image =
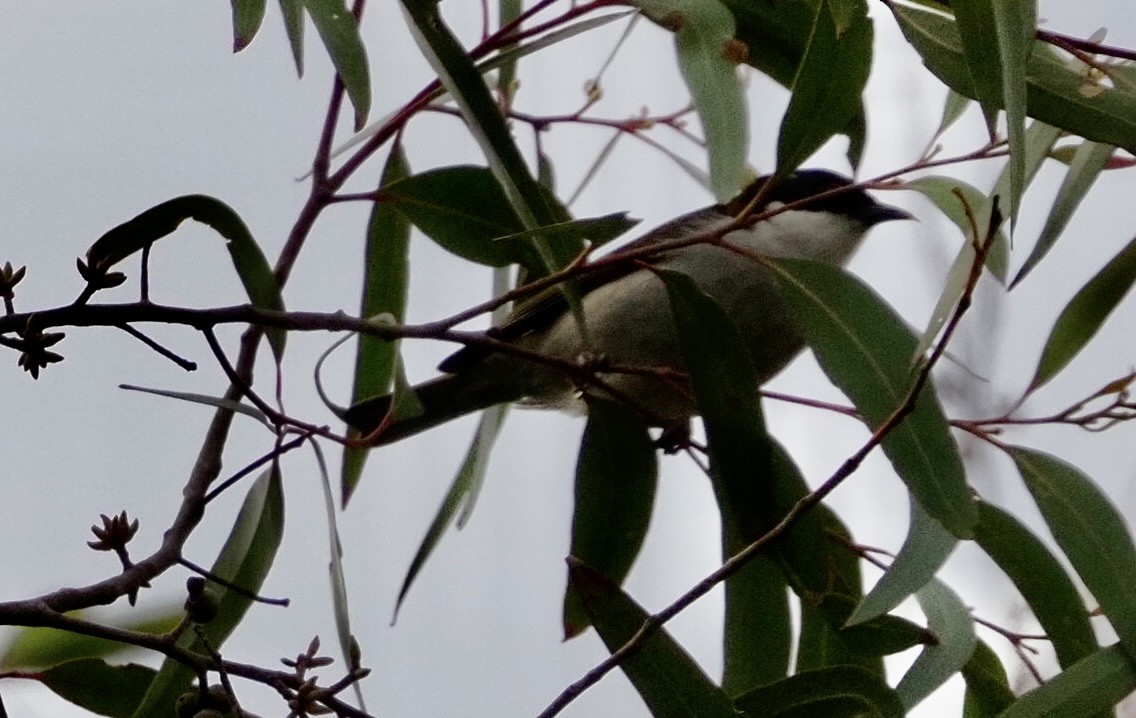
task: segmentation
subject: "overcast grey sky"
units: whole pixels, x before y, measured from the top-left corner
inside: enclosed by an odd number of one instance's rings
[[[309,26],[306,78],[297,81],[274,2],[261,34],[247,51],[232,56],[227,3],[7,3],[0,11],[0,211],[5,219],[0,260],[29,267],[16,304],[22,311],[70,302],[81,288],[73,263],[104,230],[167,198],[196,191],[217,196],[238,210],[271,257],[280,246],[307,190],[294,179],[307,170],[329,91],[330,69]],[[473,426],[466,420],[375,454],[354,503],[341,518],[355,629],[374,674],[365,683],[370,711],[381,716],[531,716],[606,654],[593,633],[563,645],[559,625],[579,418],[514,411],[497,448],[488,484],[467,529],[445,537],[392,629],[388,624],[401,578],[456,468]],[[188,375],[124,334],[105,329],[71,330],[61,348],[68,359],[32,382],[9,355],[0,362],[5,496],[0,542],[4,600],[103,578],[115,570],[114,558],[85,548],[98,514],[127,510],[143,524],[134,551],[154,548],[177,503],[209,410],[119,389],[120,382],[216,395],[225,385],[198,336],[187,330],[156,327],[148,331],[202,367]],[[970,405],[997,410],[1024,384],[1058,307],[1134,233],[1130,212],[1136,174],[1107,175],[1050,259],[1007,301],[985,286],[958,351],[961,359],[990,381]],[[281,555],[262,593],[293,598],[291,609],[257,606],[224,651],[235,660],[264,663],[301,651],[316,632],[334,646],[322,501],[313,459],[298,452],[285,464],[288,522]],[[710,487],[683,458],[663,458],[660,493],[648,543],[628,582],[628,591],[651,609],[663,606],[717,566],[718,532]],[[863,175],[889,170],[916,157],[937,122],[944,92],[903,47],[888,16],[876,15],[882,51],[869,91],[870,139]],[[945,268],[961,241],[915,197],[888,195],[924,221],[881,227],[851,267],[918,327],[926,321]],[[706,193],[659,154],[625,140],[605,171],[574,208],[582,217],[627,209],[649,226],[710,201]],[[340,206],[325,213],[285,293],[289,308],[356,311],[365,207]],[[221,242],[203,227],[187,225],[153,254],[152,292],[157,301],[203,306],[243,301]],[[669,38],[644,22],[605,81],[606,98],[595,113],[611,117],[677,109],[686,101],[672,63]],[[611,27],[522,67],[521,109],[567,112],[580,105],[582,82],[600,65],[620,28]],[[878,455],[831,500],[862,543],[898,548],[906,528],[903,488]],[[1097,479],[1132,517],[1133,428],[1097,435],[1040,429],[1011,437],[1063,456]],[[815,485],[866,437],[862,428],[838,417],[771,403],[769,423]],[[407,100],[430,76],[402,31],[393,3],[373,3],[364,32],[373,43],[376,119]],[[485,298],[490,281],[418,237],[412,255],[411,320],[434,319]],[[1136,313],[1131,301],[1114,315],[1099,342],[1027,409],[1038,413],[1062,407],[1134,366],[1130,335]],[[1082,37],[1107,24],[1110,43],[1136,47],[1136,9],[1121,0],[1088,4],[1042,3],[1049,26]],[[1013,623],[1007,582],[976,553],[963,547],[944,575],[984,619]],[[416,120],[406,138],[414,169],[481,160],[450,117]],[[311,366],[331,339],[316,335],[292,341],[284,373],[289,411],[315,421],[331,421],[311,386]],[[716,593],[677,618],[669,628],[712,676],[719,670],[720,595]],[[546,137],[563,188],[572,188],[606,134],[572,128]],[[624,677],[615,673],[565,711],[568,716],[647,715]],[[769,170],[782,96],[755,79],[751,90],[754,167]],[[1020,506],[1022,491],[1004,459],[965,442],[978,490],[997,501]],[[226,533],[240,495],[220,500],[189,549],[191,560],[208,564]],[[68,708],[42,690],[6,683],[1,687],[11,716],[69,716]],[[776,380],[775,389],[840,400],[807,356]],[[1023,214],[1019,236],[1028,249],[1061,173],[1049,167]],[[258,427],[241,424],[226,457],[232,470],[269,448],[269,437]],[[449,346],[411,344],[406,350],[411,378],[426,379]],[[168,575],[140,598],[141,609],[180,599],[184,576]],[[349,352],[341,352],[323,377],[343,401],[348,394]],[[930,699],[916,715],[933,716],[959,700],[957,685]],[[952,172],[985,188],[999,168],[969,165]],[[276,715],[276,697],[244,687],[251,710]],[[838,145],[809,162],[846,171]],[[446,4],[450,19],[476,28],[476,18]],[[132,282],[113,296],[127,302],[137,290]],[[360,188],[374,182],[377,165],[360,175]]]

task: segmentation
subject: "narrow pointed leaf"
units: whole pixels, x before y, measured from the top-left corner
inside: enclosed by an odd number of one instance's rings
[[[975,541],[1008,576],[1029,606],[1054,648],[1060,665],[1067,668],[1098,649],[1086,606],[1073,582],[1060,563],[1050,552],[1045,544],[1009,513],[984,502],[979,504],[980,519],[975,531]]]
[[[461,510],[466,517],[476,493],[476,488],[482,483],[491,449],[509,405],[498,405],[482,412],[478,428],[464,460],[414,556],[405,576],[396,601],[395,612],[396,616],[421,570],[437,545],[449,524]]]
[[[727,695],[711,681],[689,655],[671,637],[665,630],[660,628],[619,666],[635,687],[655,718],[738,718]],[[569,577],[572,587],[579,595],[598,633],[610,651],[616,651],[633,636],[646,621],[648,614],[612,582],[599,573],[569,558]]]
[[[1011,287],[1020,283],[1047,254],[1064,231],[1077,208],[1083,200],[1115,150],[1115,147],[1085,141],[1078,147],[1053,204],[1041,234],[1029,256],[1013,280]]]
[[[1109,620],[1130,656],[1136,656],[1136,549],[1123,517],[1109,499],[1092,481],[1073,466],[1048,454],[1019,447],[1010,447],[1011,455],[1055,539],[1089,590],[1100,604],[1100,610]]]
[[[92,267],[108,268],[175,231],[183,221],[192,219],[207,225],[227,240],[226,247],[230,254],[235,269],[252,304],[258,308],[275,311],[284,311],[284,306],[279,285],[263,253],[240,216],[230,207],[216,198],[204,195],[187,195],[168,200],[105,232],[87,251],[87,264]],[[266,333],[278,361],[284,352],[286,331],[270,328]]]
[[[677,58],[682,76],[689,91],[705,134],[712,188],[718,200],[725,203],[742,188],[748,149],[748,125],[744,91],[737,70],[739,49],[735,40],[734,19],[727,7],[716,0],[693,2],[689,0],[637,0],[637,4],[649,18],[674,31]]]
[[[371,104],[371,83],[366,50],[359,33],[358,22],[342,0],[303,0],[304,4],[336,70],[337,75],[347,93],[355,110],[355,130],[365,127]],[[297,41],[290,37],[294,48]]]
[[[785,297],[826,374],[852,400],[871,428],[881,425],[902,404],[912,385],[910,358],[916,348],[916,340],[900,318],[868,287],[833,265],[803,260],[769,260],[769,265],[778,277]],[[958,538],[969,538],[978,515],[976,505],[967,485],[961,459],[932,385],[928,382],[915,403],[913,412],[883,441],[882,448],[903,481],[928,513]]]
[[[364,264],[364,275],[359,317],[370,317],[386,313],[398,324],[404,319],[408,283],[410,222],[389,203],[380,201],[373,205],[368,227]],[[392,383],[397,351],[396,343],[360,334],[356,352],[351,405],[387,391]],[[358,482],[369,451],[363,447],[345,446],[341,465],[340,484],[344,503],[348,500]],[[387,186],[409,175],[410,169],[401,145],[396,145],[388,157],[379,188]],[[347,431],[348,438],[359,438],[359,432],[350,426]]]
[[[304,0],[278,0],[291,52],[298,76],[302,77],[304,72],[303,53],[303,39],[304,23],[303,16]]]
[[[1016,697],[1010,688],[1005,669],[995,653],[985,642],[979,640],[971,657],[961,671],[966,684],[963,718],[993,718],[1001,714],[1003,710],[1013,703]]]
[[[912,363],[925,356],[966,291],[977,254],[974,238],[975,228],[971,226],[967,210],[977,217],[983,214],[980,210],[989,204],[987,197],[973,186],[951,178],[930,176],[908,183],[904,186],[918,191],[930,200],[963,232],[964,240],[947,274],[943,289],[912,357]],[[1003,232],[999,229],[987,256],[986,267],[1004,282],[1008,259],[1008,243]],[[965,203],[956,195],[956,191],[962,194]],[[980,225],[977,231],[984,232],[985,228]],[[984,214],[989,215],[989,208]]]
[[[657,479],[656,450],[645,424],[635,413],[620,405],[604,401],[589,402],[588,421],[582,440],[576,471],[575,495],[570,555],[598,571],[618,585],[622,584],[639,552],[646,534],[653,505]],[[580,598],[569,585],[564,599],[563,618],[565,638],[572,638],[588,628],[589,622]]]
[[[959,672],[972,656],[977,642],[969,610],[952,590],[936,579],[931,581],[916,594],[921,608],[928,620],[928,627],[939,639],[938,645],[926,647],[897,685],[896,691],[906,709],[911,710],[955,674]]]
[[[416,42],[445,89],[455,100],[467,125],[485,156],[492,172],[520,224],[516,231],[550,225],[570,220],[567,212],[532,176],[506,122],[476,66],[443,20],[437,3],[426,0],[402,0],[402,4],[411,21],[410,27]],[[539,259],[541,273],[551,272],[567,264],[575,255],[560,256],[538,238],[531,243]],[[571,305],[574,299],[569,289],[565,291]]]
[[[860,668],[852,666],[835,666],[804,672],[755,689],[738,698],[734,704],[749,718],[776,718],[780,716],[855,716],[865,718],[902,718],[905,714],[904,707],[895,693],[882,678]]]
[[[126,644],[47,627],[27,627],[19,630],[10,638],[0,657],[0,670],[41,668],[84,658],[106,658],[134,648]],[[173,629],[184,615],[180,601],[141,616],[129,616],[130,620],[112,620],[100,621],[112,626],[128,630],[158,635]],[[71,615],[82,616],[81,612]]]
[[[725,312],[686,275],[669,270],[656,270],[666,286],[680,344],[707,435],[712,483],[722,520],[723,559],[733,555],[763,535],[781,517],[770,515],[774,488],[773,448],[765,428],[758,397],[757,375],[739,332]],[[722,687],[731,694],[784,675],[788,665],[790,629],[786,580],[772,556],[760,556],[726,581],[725,670]]]
[[[259,590],[273,562],[283,534],[284,502],[281,476],[275,466],[262,474],[251,486],[230,532],[210,572],[254,594]],[[166,659],[133,718],[166,718],[173,714],[176,698],[186,691],[195,677],[193,672],[179,663]],[[202,627],[213,650],[220,650],[225,640],[237,626],[252,602],[247,596],[232,590],[210,584],[207,589],[216,598],[217,614],[213,620]],[[192,631],[186,631],[179,640],[179,645],[201,652],[205,651]]]
[[[1046,383],[1059,373],[1095,335],[1107,318],[1130,290],[1136,279],[1136,239],[1133,239],[1099,272],[1078,292],[1061,313],[1051,331],[1027,392],[1032,392]]]
[[[945,101],[942,115],[940,119],[940,123],[932,137],[936,139],[942,136],[964,113],[972,101],[971,99],[955,91],[948,88],[947,97]]]
[[[266,8],[267,0],[231,0],[234,35],[234,52],[238,52],[247,46],[252,40],[261,26]]]
[[[61,664],[41,672],[36,676],[41,683],[70,703],[93,713],[112,718],[130,718],[139,704],[157,673],[154,669],[136,664],[112,666],[99,659],[87,658]]]
[[[890,566],[848,620],[848,625],[856,625],[885,614],[931,581],[952,552],[958,540],[937,521],[926,513],[917,501],[910,501],[911,518],[908,533],[903,545]]]
[[[187,392],[180,392],[123,384],[119,388],[130,391],[135,391],[223,409],[247,416],[258,421],[267,428],[274,429],[271,423],[260,409],[244,403],[219,397]]]
[[[1085,93],[1086,78],[1047,46],[1033,48],[1026,70],[1028,111],[1030,116],[1093,141],[1123,147],[1131,151],[1136,149],[1136,94],[1131,87],[1094,85],[1092,93]],[[912,6],[893,4],[889,6],[903,33],[931,72],[952,89],[968,97],[977,97],[963,54],[957,27],[952,19],[939,13]]]
[[[777,173],[782,176],[790,173],[836,134],[844,131],[860,109],[862,95],[870,71],[873,30],[864,4],[847,21],[847,29],[839,32],[828,1],[816,2],[816,13],[809,41],[793,82],[790,104],[782,120],[778,141],[777,160]]]
[[[1001,714],[998,718],[1034,718],[1039,715],[1048,718],[1080,718],[1097,714],[1111,715],[1113,707],[1136,689],[1136,669],[1130,656],[1118,644],[1099,651],[1083,659],[1037,688],[1022,696]]]

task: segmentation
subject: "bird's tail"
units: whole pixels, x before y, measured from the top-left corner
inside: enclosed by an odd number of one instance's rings
[[[365,400],[349,408],[344,415],[345,421],[364,435],[374,434],[371,439],[374,446],[381,446],[398,441],[459,417],[497,404],[515,400],[520,397],[505,395],[500,385],[479,381],[474,377],[462,374],[440,377],[413,387],[424,411],[418,415],[388,421],[392,398],[390,394]]]

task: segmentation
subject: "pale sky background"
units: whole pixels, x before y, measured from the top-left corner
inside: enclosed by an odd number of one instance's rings
[[[106,2],[97,3],[6,3],[0,13],[0,210],[5,218],[0,260],[29,267],[16,299],[19,311],[68,303],[81,288],[73,263],[104,230],[159,202],[184,193],[209,193],[234,206],[273,258],[307,190],[295,180],[309,165],[329,90],[330,68],[309,25],[306,78],[296,80],[275,2],[254,45],[233,56],[228,3]],[[354,502],[340,520],[355,629],[372,675],[364,684],[370,712],[380,716],[531,716],[607,654],[594,634],[561,644],[559,624],[576,447],[583,420],[556,414],[513,412],[496,450],[487,485],[467,529],[447,535],[414,588],[395,627],[388,624],[401,578],[459,463],[474,424],[469,419],[375,453]],[[98,514],[127,510],[143,524],[132,550],[141,555],[155,547],[172,514],[210,412],[202,407],[121,391],[120,382],[216,395],[225,385],[202,340],[188,328],[147,327],[146,331],[202,366],[188,375],[124,334],[107,329],[70,329],[60,348],[67,358],[34,382],[16,367],[14,352],[0,361],[5,497],[0,546],[4,600],[101,579],[117,569],[114,557],[85,548]],[[1056,312],[1132,236],[1131,203],[1136,176],[1129,170],[1106,175],[1049,259],[1008,300],[988,281],[954,351],[988,384],[965,383],[983,395],[960,397],[939,379],[953,416],[974,418],[1004,409],[1027,380]],[[317,632],[334,651],[322,497],[312,456],[296,451],[285,463],[288,522],[280,557],[261,593],[292,598],[291,609],[257,606],[223,650],[228,658],[267,665],[300,652]],[[660,609],[718,565],[718,527],[709,484],[684,458],[665,457],[651,534],[626,586],[649,609]],[[918,155],[940,116],[944,90],[903,46],[889,14],[878,12],[880,51],[868,93],[870,139],[862,174],[868,176],[908,163]],[[923,221],[880,227],[851,266],[915,326],[923,326],[960,238],[917,196],[895,193],[884,198],[912,209]],[[644,229],[711,200],[667,159],[625,138],[604,171],[573,209],[581,217],[628,209]],[[325,212],[285,292],[289,308],[356,312],[365,207],[340,206]],[[203,307],[244,301],[220,240],[202,227],[188,224],[153,252],[152,295],[159,301]],[[604,81],[606,97],[593,114],[614,118],[674,110],[686,103],[667,35],[643,22]],[[521,66],[520,110],[564,113],[580,106],[583,82],[598,68],[622,26],[615,24]],[[1099,481],[1131,520],[1134,427],[1122,426],[1100,436],[1062,428],[1010,432],[1006,439],[1057,453]],[[878,454],[829,500],[862,543],[897,549],[906,529],[906,494]],[[815,486],[867,437],[859,424],[813,411],[769,403],[768,421]],[[392,3],[373,3],[363,32],[371,42],[376,119],[405,102],[429,77]],[[1036,415],[1060,409],[1134,367],[1130,336],[1136,311],[1131,301],[1112,316],[1101,339],[1024,410]],[[410,321],[438,318],[485,298],[490,280],[418,237],[413,244]],[[979,553],[962,546],[942,575],[983,618],[1023,629],[1008,583]],[[1082,38],[1107,25],[1111,44],[1136,47],[1136,8],[1119,0],[1086,4],[1042,3],[1047,26]],[[482,160],[451,117],[427,117],[412,123],[406,145],[414,169]],[[314,421],[332,421],[314,393],[311,368],[331,336],[293,337],[284,371],[288,411]],[[972,482],[981,493],[1039,525],[1006,458],[964,440]],[[720,593],[715,592],[668,626],[711,676],[720,670]],[[560,128],[544,137],[566,196],[608,134],[588,128]],[[623,675],[615,672],[565,711],[564,716],[646,716],[646,711]],[[750,89],[754,167],[769,170],[784,94],[755,79]],[[215,505],[189,547],[188,559],[209,564],[242,497],[232,492]],[[5,682],[0,687],[13,718],[78,714],[36,686]],[[1049,166],[1026,202],[1017,242],[1028,251],[1061,174]],[[778,390],[840,400],[807,355],[774,382]],[[261,427],[238,421],[225,468],[233,471],[271,446]],[[405,347],[412,379],[425,379],[450,346],[422,343]],[[180,600],[185,575],[173,571],[140,597],[140,609]],[[268,716],[282,713],[277,697],[243,681],[238,688],[247,708]],[[917,716],[958,714],[958,680],[920,706]],[[346,401],[350,361],[343,351],[324,374],[329,388]],[[994,163],[954,168],[949,172],[988,189],[999,169]],[[452,22],[475,31],[479,4],[443,4]],[[972,114],[950,144],[957,150],[978,146],[980,124]],[[837,142],[808,163],[847,171]],[[137,295],[134,282],[104,299],[128,302]],[[374,162],[354,186],[370,187],[380,168]],[[1005,656],[1006,642],[981,634]]]

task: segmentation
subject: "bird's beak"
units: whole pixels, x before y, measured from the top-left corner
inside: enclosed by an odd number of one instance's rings
[[[912,220],[916,218],[913,215],[902,209],[894,206],[883,204],[877,204],[870,213],[869,220],[872,225],[888,221],[897,220]]]

